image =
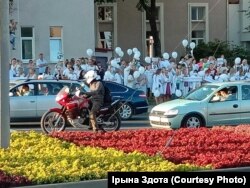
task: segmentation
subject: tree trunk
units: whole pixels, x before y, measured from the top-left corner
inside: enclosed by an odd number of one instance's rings
[[[148,13],[149,17],[149,21],[151,30],[151,33],[153,37],[154,41],[154,56],[157,57],[161,57],[161,44],[158,31],[157,29],[156,18],[156,2],[155,0],[151,0],[151,5]]]

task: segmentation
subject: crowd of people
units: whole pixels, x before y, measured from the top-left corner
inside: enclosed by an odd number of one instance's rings
[[[193,56],[187,55],[178,60],[173,58],[169,59],[159,58],[151,58],[149,62],[142,61],[138,56],[134,57],[128,62],[120,57],[111,57],[107,63],[107,69],[104,69],[104,67],[92,57],[86,58],[73,58],[58,62],[54,67],[51,73],[51,68],[43,57],[43,53],[39,53],[39,58],[35,61],[30,59],[25,72],[22,62],[14,58],[11,60],[10,67],[10,79],[58,79],[83,80],[86,73],[91,70],[96,71],[102,80],[114,82],[125,85],[131,88],[141,90],[145,92],[147,96],[155,98],[156,104],[169,100],[175,97],[179,97],[198,87],[205,82],[219,82],[241,80],[246,80],[250,79],[250,71],[247,59],[236,58],[234,65],[230,66],[226,59],[223,55],[216,57],[212,56],[197,60]]]

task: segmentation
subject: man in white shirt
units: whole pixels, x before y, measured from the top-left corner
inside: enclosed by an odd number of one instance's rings
[[[45,71],[46,66],[48,66],[48,62],[43,58],[43,53],[40,53],[39,55],[39,59],[36,60],[36,65],[39,69],[39,75],[42,75]]]

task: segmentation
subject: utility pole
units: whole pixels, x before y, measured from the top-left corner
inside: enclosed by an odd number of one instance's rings
[[[9,110],[10,106],[9,99],[9,57],[10,51],[9,53],[10,46],[9,25],[9,0],[0,0],[0,146],[1,148],[5,148],[9,147],[10,141],[10,119]]]

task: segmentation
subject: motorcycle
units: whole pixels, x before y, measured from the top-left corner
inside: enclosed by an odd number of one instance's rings
[[[79,93],[75,92],[73,95],[68,86],[64,86],[59,92],[56,97],[55,101],[63,107],[59,108],[53,108],[44,113],[42,117],[40,122],[41,126],[43,132],[47,134],[54,132],[64,131],[68,122],[72,126],[76,128],[90,128],[89,112],[89,108],[91,104],[89,96],[84,96],[79,97]],[[101,107],[99,111],[96,116],[98,126],[102,131],[106,132],[111,131],[115,131],[119,130],[121,125],[121,121],[119,113],[120,100],[118,99],[110,104]]]

